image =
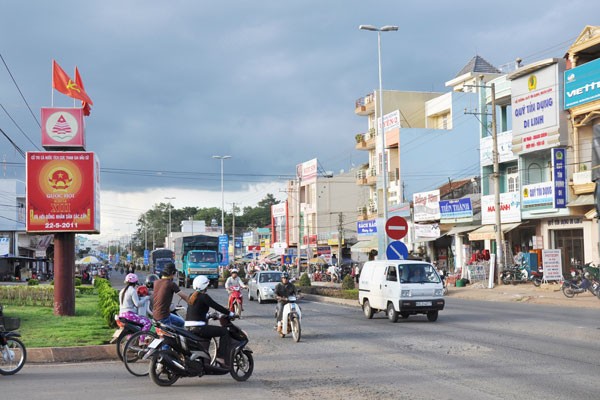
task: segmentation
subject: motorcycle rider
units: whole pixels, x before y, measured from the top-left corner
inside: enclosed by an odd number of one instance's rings
[[[281,333],[282,327],[282,313],[284,305],[286,304],[289,296],[296,295],[296,289],[294,284],[289,281],[289,276],[287,272],[283,272],[281,276],[281,282],[276,285],[275,290],[275,294],[277,301],[277,332]]]
[[[223,326],[207,325],[207,314],[211,308],[230,317],[234,317],[235,314],[213,300],[205,291],[209,285],[210,281],[206,276],[201,275],[194,278],[192,286],[195,291],[189,297],[185,325],[186,328],[199,337],[210,339],[214,337],[219,337],[219,346],[217,350],[217,361],[222,367],[228,368],[229,360],[227,353],[229,350],[231,341],[228,330]]]
[[[248,286],[244,284],[242,280],[238,275],[238,270],[234,268],[230,272],[231,275],[228,278],[225,283],[225,288],[229,294],[230,295],[229,300],[229,305],[231,305],[232,300],[231,295],[233,291],[230,287],[240,286],[238,287],[246,289],[248,288]],[[242,307],[242,312],[243,310],[243,302],[241,303]]]
[[[150,329],[152,324],[149,318],[146,317],[145,313],[145,309],[148,299],[140,299],[136,290],[136,287],[138,283],[138,278],[136,274],[131,273],[126,275],[124,283],[127,285],[119,292],[119,317],[127,318],[126,319],[143,325],[142,330],[146,331]],[[139,313],[139,309],[143,309],[143,313]]]
[[[152,310],[154,318],[155,319],[163,323],[180,327],[184,326],[184,319],[170,312],[174,293],[183,299],[187,301],[188,299],[188,295],[180,290],[179,286],[173,281],[174,276],[176,272],[176,266],[171,262],[166,264],[159,279],[154,282],[153,299],[153,306]]]

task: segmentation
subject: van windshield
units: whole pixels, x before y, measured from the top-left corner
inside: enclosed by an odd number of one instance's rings
[[[441,280],[434,267],[430,264],[406,264],[398,266],[399,270],[399,274],[401,278],[401,283],[440,283]]]

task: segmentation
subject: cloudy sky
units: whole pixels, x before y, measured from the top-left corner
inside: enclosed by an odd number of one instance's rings
[[[269,192],[282,199],[281,188],[294,174],[296,164],[317,157],[323,170],[339,172],[366,162],[366,152],[354,151],[354,134],[366,131],[366,120],[354,114],[354,101],[378,87],[376,33],[357,30],[360,24],[399,25],[399,32],[383,34],[383,77],[385,89],[420,91],[448,91],[444,86],[476,53],[498,67],[522,57],[525,64],[547,57],[561,57],[586,25],[598,22],[585,20],[586,15],[600,15],[600,3],[578,0],[568,2],[547,0],[507,1],[495,5],[470,1],[340,1],[176,1],[33,1],[5,0],[0,7],[0,50],[4,63],[0,65],[0,126],[23,151],[40,149],[39,111],[52,103],[51,64],[54,58],[69,75],[77,65],[94,106],[86,121],[87,149],[96,152],[101,160],[103,232],[128,231],[138,215],[166,197],[175,197],[174,206],[220,206],[220,163],[211,155],[232,155],[225,163],[225,201],[252,207]],[[0,153],[3,177],[23,177],[24,161],[5,138],[0,135]],[[418,189],[429,190],[441,184],[455,171],[436,172],[432,163],[429,186]],[[73,100],[55,91],[54,106],[73,106]]]

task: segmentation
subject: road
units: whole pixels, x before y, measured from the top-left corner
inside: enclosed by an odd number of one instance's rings
[[[596,310],[554,307],[531,304],[487,302],[447,298],[447,307],[433,324],[423,316],[415,316],[392,325],[381,312],[368,321],[357,307],[303,301],[303,334],[301,343],[294,343],[291,338],[280,339],[274,331],[273,305],[246,301],[244,318],[238,322],[251,335],[250,347],[255,351],[255,371],[249,381],[240,384],[228,376],[181,379],[171,388],[159,388],[147,378],[136,378],[127,374],[123,366],[116,362],[69,365],[28,365],[14,377],[0,377],[4,398],[46,399],[51,398],[98,400],[108,398],[125,398],[164,399],[165,395],[184,397],[264,399],[543,399],[588,399],[597,397],[597,378],[600,374],[600,324]],[[208,290],[221,305],[225,303],[225,290]]]

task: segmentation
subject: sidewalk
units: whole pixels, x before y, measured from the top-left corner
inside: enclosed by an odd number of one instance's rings
[[[600,299],[587,292],[570,299],[565,297],[560,290],[560,284],[543,284],[539,289],[531,284],[501,285],[491,289],[484,288],[481,282],[463,287],[450,287],[447,297],[474,300],[502,302],[523,302],[535,304],[554,305],[565,307],[574,307],[600,310]],[[51,363],[117,360],[116,349],[114,344],[99,346],[88,346],[61,348],[27,348],[28,357],[27,362],[32,363]],[[311,301],[331,303],[359,307],[358,299],[342,299],[315,295],[305,294],[304,299]],[[313,286],[332,287],[339,287],[342,285],[329,282],[313,282]]]

